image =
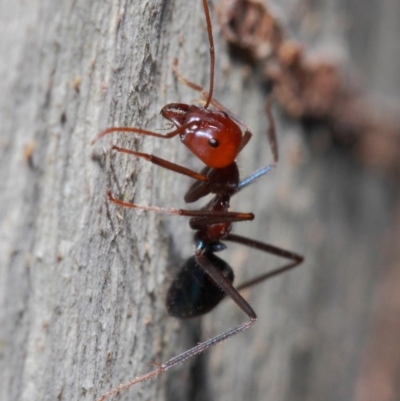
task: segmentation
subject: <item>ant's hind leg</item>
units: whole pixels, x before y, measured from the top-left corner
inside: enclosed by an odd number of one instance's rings
[[[196,261],[206,272],[211,277],[214,282],[218,284],[223,291],[232,298],[235,303],[248,315],[250,320],[201,343],[159,365],[156,369],[142,376],[137,377],[108,391],[101,396],[97,401],[103,401],[107,398],[116,394],[138,383],[146,381],[159,375],[169,369],[180,364],[189,359],[204,352],[211,347],[251,327],[255,322],[257,317],[254,311],[244,298],[242,297],[232,285],[223,275],[205,256],[200,253],[196,253]]]
[[[278,256],[282,257],[286,259],[292,260],[292,262],[266,273],[242,284],[237,287],[238,291],[249,287],[271,278],[279,275],[296,267],[302,263],[304,259],[303,257],[295,253],[276,247],[272,245],[268,244],[244,237],[233,234],[229,234],[225,239],[225,240],[237,243],[272,254]]]

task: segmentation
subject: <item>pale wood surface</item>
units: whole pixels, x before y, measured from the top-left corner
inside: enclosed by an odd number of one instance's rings
[[[0,400],[94,400],[104,391],[152,368],[148,362],[161,362],[208,336],[222,332],[245,318],[229,299],[202,321],[181,323],[167,317],[163,299],[175,270],[192,251],[191,236],[186,219],[118,209],[105,200],[106,189],[137,203],[171,207],[184,207],[182,197],[189,180],[130,157],[109,152],[110,142],[148,152],[197,169],[201,166],[177,141],[164,142],[146,138],[106,138],[92,147],[89,141],[102,129],[111,125],[134,125],[149,129],[166,128],[158,110],[168,102],[190,102],[198,96],[175,81],[171,67],[176,56],[185,76],[206,86],[208,81],[208,47],[201,1],[176,1],[146,0],[128,2],[64,1],[0,2],[0,229]],[[233,208],[256,213],[256,221],[235,226],[235,231],[306,255],[306,262],[296,271],[250,290],[245,294],[260,316],[255,328],[158,378],[120,395],[119,400],[183,400],[366,401],[362,392],[371,385],[365,365],[373,353],[373,338],[380,295],[380,281],[389,265],[393,273],[398,266],[394,252],[399,231],[394,215],[396,185],[381,173],[364,167],[338,150],[316,151],[299,124],[279,118],[278,126],[281,161],[276,171],[236,197]],[[336,2],[274,2],[274,10],[295,36],[304,40],[311,49],[347,59],[376,100],[399,99],[399,6],[395,0]],[[243,176],[271,160],[265,134],[264,93],[257,76],[244,64],[232,62],[214,20],[217,55],[216,97],[251,126],[255,135],[239,162]],[[275,265],[275,259],[234,245],[227,257],[240,281]],[[396,401],[395,378],[384,381],[386,393],[377,392],[379,401]],[[306,16],[317,25],[301,24]]]

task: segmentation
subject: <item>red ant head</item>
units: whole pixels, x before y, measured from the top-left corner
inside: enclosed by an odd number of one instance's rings
[[[185,130],[181,137],[182,142],[190,149],[192,153],[208,166],[212,168],[221,168],[229,166],[236,158],[241,148],[242,138],[242,132],[239,126],[225,112],[206,109],[195,105],[172,104],[162,110],[162,114],[176,125],[180,126],[193,123],[190,127]]]
[[[242,136],[242,132],[238,125],[229,117],[227,113],[219,111],[215,111],[192,105],[189,109],[185,120],[185,124],[194,123],[191,127],[185,130],[181,137],[182,142],[202,161],[208,166],[212,168],[221,168],[226,167],[232,163],[236,158],[241,148]]]

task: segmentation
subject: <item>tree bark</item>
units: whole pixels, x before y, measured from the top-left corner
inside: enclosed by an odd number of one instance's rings
[[[166,141],[117,133],[90,146],[97,133],[108,126],[133,126],[153,130],[167,127],[158,113],[163,105],[174,102],[191,103],[200,96],[177,82],[171,70],[176,57],[183,75],[207,88],[209,65],[207,36],[201,2],[146,0],[127,2],[65,1],[0,2],[1,135],[0,140],[0,286],[1,290],[0,353],[0,399],[5,400],[96,400],[104,391],[152,369],[151,362],[161,363],[203,339],[224,332],[247,317],[228,299],[201,321],[179,322],[167,316],[164,301],[168,285],[184,259],[192,255],[191,232],[184,218],[124,209],[109,203],[105,194],[108,189],[117,197],[140,204],[185,208],[182,196],[191,181],[141,160],[110,151],[110,143],[152,154],[197,170],[202,166],[176,139]],[[154,380],[123,392],[117,399],[166,400],[355,400],[359,401],[369,352],[380,291],[379,278],[394,253],[398,224],[395,220],[394,183],[382,174],[367,169],[335,148],[318,151],[298,123],[285,119],[275,107],[281,159],[277,170],[233,198],[234,210],[256,213],[255,222],[235,224],[234,232],[304,254],[306,262],[296,270],[244,293],[260,317],[255,327]],[[393,1],[357,0],[350,2],[308,2],[301,18],[319,16],[319,30],[312,32],[299,21],[298,8],[303,2],[272,2],[278,17],[292,29],[292,34],[317,51],[332,44],[354,62],[365,78],[370,92],[398,97],[397,67],[400,54],[392,50],[399,36],[398,27],[385,21],[397,21],[400,11]],[[239,159],[242,177],[271,161],[266,134],[265,92],[256,73],[249,66],[231,59],[213,16],[216,45],[216,98],[253,128],[253,138]],[[274,258],[234,245],[224,255],[235,270],[237,284],[279,264]],[[334,22],[352,17],[351,31],[344,31]],[[387,379],[394,391],[381,401],[398,400],[394,379]],[[357,18],[362,9],[364,19]]]

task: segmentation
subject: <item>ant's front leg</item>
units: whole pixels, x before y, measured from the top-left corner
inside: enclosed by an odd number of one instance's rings
[[[124,153],[138,157],[142,158],[150,162],[166,169],[192,178],[201,181],[207,182],[208,178],[204,175],[198,173],[183,166],[176,164],[164,159],[158,157],[154,155],[131,150],[130,149],[122,148],[114,145],[110,148],[119,152]]]

